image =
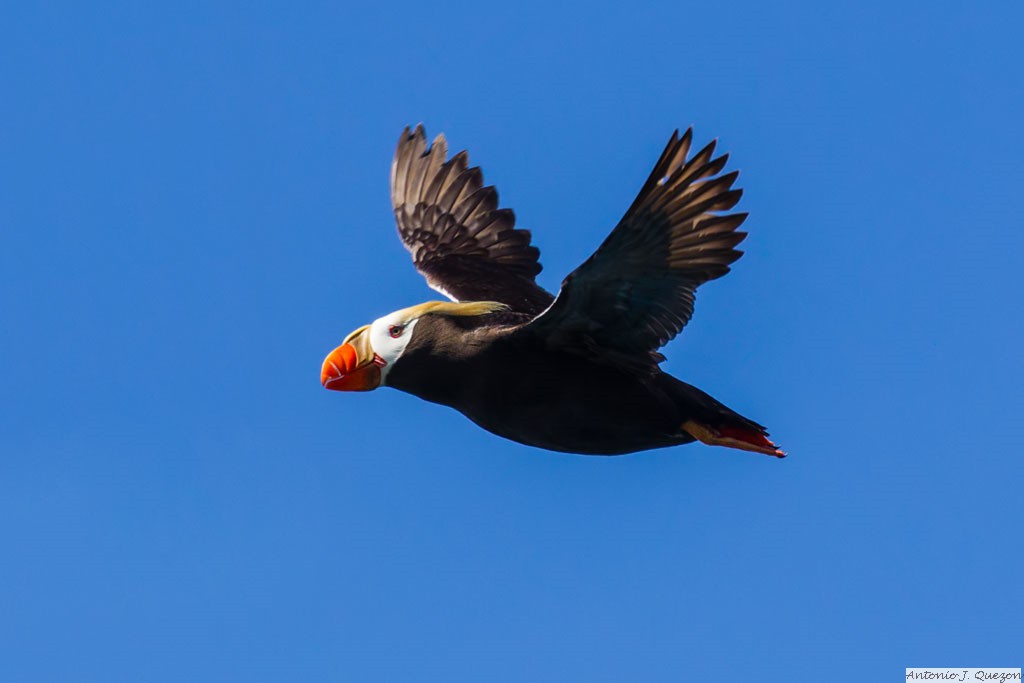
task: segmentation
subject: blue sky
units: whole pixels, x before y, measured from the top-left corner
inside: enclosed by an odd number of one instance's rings
[[[1021,512],[1022,450],[1021,191],[1023,177],[1020,3],[737,3],[568,6],[555,4],[346,6],[340,3],[187,3],[164,8],[128,3],[8,3],[0,12],[0,352],[0,681],[583,680],[898,681],[906,666],[1020,666],[1024,657]],[[432,298],[395,236],[386,187],[391,154],[401,128],[420,121],[470,153],[542,249],[541,283],[552,289],[599,244],[631,201],[673,128],[694,124],[698,142],[717,136],[741,172],[750,236],[732,274],[701,289],[693,323],[667,349],[667,369],[766,425],[792,456],[785,461],[697,445],[619,458],[572,457],[523,447],[482,432],[456,413],[390,390],[346,396],[319,387],[319,362],[347,332],[389,311]]]

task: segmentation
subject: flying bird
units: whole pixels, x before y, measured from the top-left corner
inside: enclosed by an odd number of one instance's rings
[[[529,231],[516,228],[513,211],[499,207],[497,193],[462,151],[447,159],[447,140],[440,134],[430,145],[421,124],[401,134],[391,167],[391,196],[399,236],[428,285],[451,300],[422,303],[390,313],[350,333],[323,361],[321,379],[324,388],[342,391],[369,391],[385,385],[458,410],[485,430],[517,442],[549,450],[594,455],[613,455],[696,442],[784,457],[765,428],[658,368],[664,357],[657,351],[685,328],[693,313],[696,288],[723,275],[743,253],[735,248],[747,235],[737,230],[748,214],[727,212],[740,200],[741,190],[732,188],[739,172],[722,173],[729,155],[714,156],[714,140],[691,156],[692,130],[674,133],[632,205],[596,252],[564,279],[556,297],[534,282],[542,267]]]

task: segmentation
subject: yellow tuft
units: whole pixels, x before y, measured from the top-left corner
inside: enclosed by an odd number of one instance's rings
[[[509,306],[503,303],[490,301],[462,302],[430,301],[413,306],[399,311],[402,318],[410,320],[430,314],[438,314],[454,316],[480,316],[508,310]]]

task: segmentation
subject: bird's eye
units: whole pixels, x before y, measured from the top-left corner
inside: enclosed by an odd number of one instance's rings
[[[393,325],[388,328],[389,334],[392,338],[397,338],[401,336],[404,331],[405,327],[404,325]]]

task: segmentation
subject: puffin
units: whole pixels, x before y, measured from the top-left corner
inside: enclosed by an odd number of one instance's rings
[[[391,165],[390,193],[399,236],[428,285],[447,298],[414,305],[385,315],[351,332],[323,360],[320,383],[328,390],[358,393],[388,386],[458,411],[485,430],[515,442],[552,451],[589,455],[618,455],[697,442],[784,458],[786,454],[768,438],[768,430],[702,391],[661,370],[659,349],[679,334],[693,316],[696,288],[727,273],[742,253],[735,248],[747,235],[737,230],[748,214],[730,211],[741,198],[735,170],[723,174],[729,155],[715,156],[716,140],[692,154],[693,128],[674,132],[634,201],[598,249],[563,280],[555,296],[534,281],[542,267],[529,230],[516,228],[513,210],[499,207],[497,190],[485,185],[480,167],[470,167],[466,150],[449,157],[443,133],[429,143],[422,124],[402,131]]]

